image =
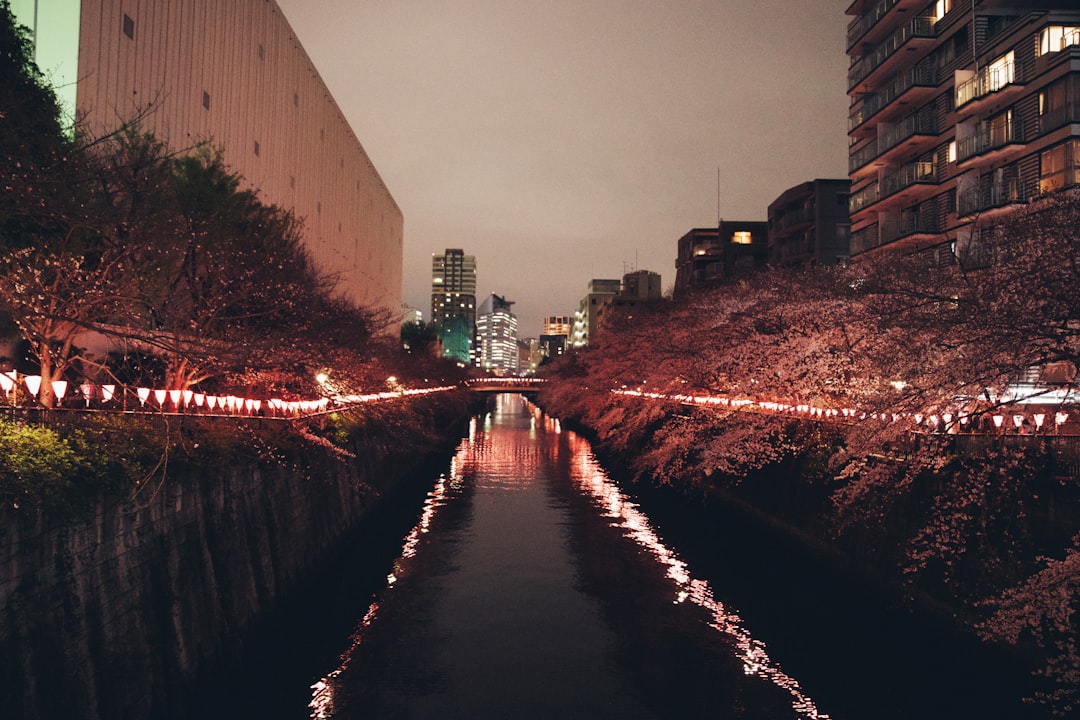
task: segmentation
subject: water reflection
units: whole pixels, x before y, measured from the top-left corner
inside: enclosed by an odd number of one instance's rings
[[[673,602],[678,603],[689,601],[706,610],[711,616],[710,627],[734,639],[745,673],[769,681],[790,694],[793,708],[800,718],[827,719],[828,715],[819,711],[812,699],[805,694],[796,680],[785,673],[767,654],[764,643],[754,639],[737,613],[715,599],[707,581],[694,578],[685,563],[663,544],[644,514],[607,476],[594,457],[586,440],[571,432],[567,438],[573,453],[572,476],[577,486],[593,498],[595,504],[614,525],[623,530],[625,535],[647,551],[666,571],[666,575],[673,583]],[[557,419],[548,419],[553,432],[560,432]]]
[[[737,613],[716,600],[708,583],[693,577],[688,566],[663,544],[644,513],[605,476],[586,441],[517,396],[500,395],[494,411],[476,419],[449,466],[426,497],[420,519],[406,536],[382,591],[363,614],[337,667],[311,686],[310,718],[354,717],[360,706],[373,717],[470,716],[465,710],[512,711],[513,717],[671,717],[673,707],[705,702],[682,716],[740,716],[760,718],[827,718],[794,680],[769,658],[762,643],[754,639]]]

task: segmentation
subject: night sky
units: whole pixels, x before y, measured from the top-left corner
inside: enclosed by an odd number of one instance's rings
[[[590,278],[618,278],[634,268],[660,272],[665,291],[673,284],[677,239],[692,227],[715,226],[717,220],[766,220],[768,204],[788,187],[819,177],[846,177],[846,9],[851,0],[553,0],[539,4],[514,0],[277,0],[406,218],[403,301],[430,316],[430,256],[452,246],[478,257],[478,301],[493,291],[515,302],[520,337],[539,335],[543,316],[574,312]]]

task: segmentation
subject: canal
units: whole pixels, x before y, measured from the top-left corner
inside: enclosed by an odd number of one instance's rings
[[[335,562],[249,651],[243,664],[212,683],[192,709],[190,717],[354,718],[834,718],[1016,718],[1040,716],[1017,701],[1024,684],[1013,667],[949,632],[887,606],[871,594],[737,520],[696,519],[659,505],[654,517],[610,480],[595,460],[586,441],[516,395],[498,395],[490,412],[476,418],[449,464],[426,484],[426,496],[402,500]]]

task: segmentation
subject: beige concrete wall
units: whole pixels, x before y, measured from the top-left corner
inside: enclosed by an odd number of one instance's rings
[[[178,150],[207,140],[222,148],[228,164],[258,190],[263,201],[290,208],[305,222],[305,241],[319,267],[339,277],[339,289],[356,303],[385,307],[397,318],[401,308],[403,215],[274,0],[82,0],[77,108],[94,133],[114,129],[122,122],[150,109],[143,126]],[[130,20],[131,38],[125,32],[125,14]]]

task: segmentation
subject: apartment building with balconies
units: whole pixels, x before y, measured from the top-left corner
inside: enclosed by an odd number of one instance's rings
[[[1080,185],[1080,6],[1073,0],[932,0],[855,0],[846,12],[853,17],[848,29],[849,154],[851,249],[853,258],[885,248],[906,252],[942,248],[942,259],[976,250],[979,223],[1056,191]]]

